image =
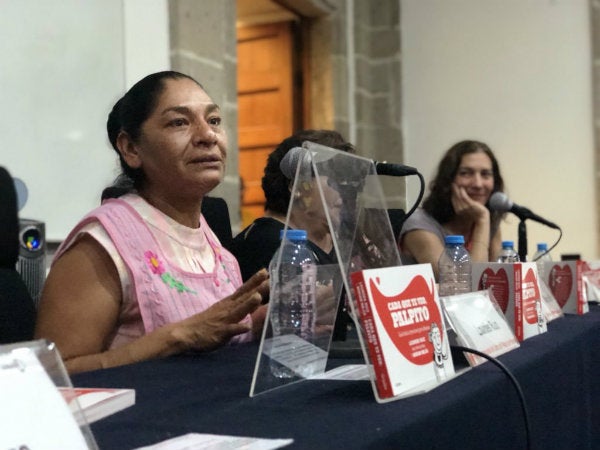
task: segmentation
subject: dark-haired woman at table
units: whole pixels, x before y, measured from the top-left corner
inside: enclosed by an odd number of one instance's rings
[[[409,217],[403,225],[399,238],[399,244],[403,263],[430,263],[437,278],[438,262],[444,246],[444,236],[449,235],[463,235],[472,261],[477,262],[495,261],[501,247],[500,222],[504,214],[498,212],[490,211],[488,203],[492,193],[504,190],[504,184],[497,159],[489,147],[484,143],[471,140],[467,140],[456,143],[448,150],[440,161],[437,173],[430,186],[430,193],[423,203],[422,207]]]
[[[227,141],[219,107],[197,81],[184,74],[168,71],[149,75],[137,83],[114,105],[107,122],[109,140],[119,157],[123,172],[119,179],[120,187],[129,185],[129,191],[118,198],[105,200],[101,206],[88,214],[72,231],[57,252],[44,288],[37,321],[36,337],[54,340],[70,373],[121,365],[187,351],[208,351],[230,342],[250,340],[263,326],[265,309],[259,305],[268,291],[267,272],[259,272],[243,285],[237,261],[220,243],[201,215],[202,198],[222,181],[227,152]]]

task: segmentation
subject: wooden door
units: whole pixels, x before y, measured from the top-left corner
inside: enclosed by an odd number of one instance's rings
[[[244,188],[242,199],[242,227],[246,226],[256,218],[262,216],[264,211],[264,197],[261,182],[268,155],[283,139],[292,134],[294,127],[294,85],[293,81],[294,65],[292,29],[292,22],[241,27],[237,28],[238,90],[238,124],[239,166]]]

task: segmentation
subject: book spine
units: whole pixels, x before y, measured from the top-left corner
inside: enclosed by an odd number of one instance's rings
[[[524,321],[523,315],[524,313],[523,309],[522,294],[522,272],[520,263],[513,263],[514,296],[515,334],[518,340],[519,341],[523,341],[524,337],[523,323]]]
[[[587,302],[587,296],[584,296],[583,285],[583,278],[582,274],[583,270],[583,262],[579,260],[575,264],[576,284],[576,302],[577,314],[581,315],[585,313],[584,307]]]
[[[377,390],[381,399],[393,397],[393,393],[389,376],[382,353],[380,342],[375,323],[363,272],[356,272],[351,274],[351,278],[354,294],[364,333],[364,337],[367,343],[370,358],[375,372]]]

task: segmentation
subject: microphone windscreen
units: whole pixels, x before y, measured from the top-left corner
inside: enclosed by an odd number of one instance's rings
[[[20,178],[13,177],[13,180],[15,188],[17,199],[17,207],[19,211],[24,207],[28,199],[28,190],[24,182]]]
[[[509,199],[505,193],[501,192],[496,192],[491,195],[489,202],[490,209],[494,211],[505,212],[510,211],[514,203]]]
[[[287,178],[291,180],[295,177],[297,167],[299,162],[303,156],[305,149],[298,147],[294,147],[288,151],[288,152],[280,162],[280,169],[283,174]]]

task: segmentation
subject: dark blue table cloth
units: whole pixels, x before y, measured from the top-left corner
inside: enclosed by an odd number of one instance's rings
[[[248,394],[258,348],[257,343],[235,347],[229,347],[207,354],[179,356],[72,376],[74,386],[136,388],[136,405],[92,424],[91,429],[101,449],[131,449],[191,432],[272,438],[294,438],[294,444],[289,449],[525,449],[524,421],[517,394],[506,376],[494,365],[486,363],[425,394],[384,404],[375,402],[370,381],[305,381],[250,398]],[[513,372],[523,390],[530,414],[532,449],[600,449],[600,307],[593,305],[589,314],[581,316],[569,315],[551,322],[547,333],[524,341],[521,347],[498,358]],[[358,362],[354,360],[333,359],[331,365]]]

